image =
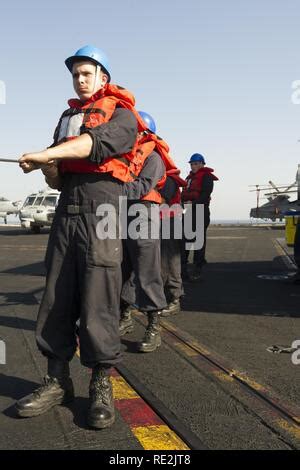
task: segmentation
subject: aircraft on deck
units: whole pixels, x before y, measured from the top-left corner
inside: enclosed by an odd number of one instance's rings
[[[40,233],[40,229],[45,226],[47,227],[51,226],[58,200],[60,195],[59,191],[48,188],[47,189],[37,192],[30,194],[26,199],[22,207],[19,212],[19,216],[22,228],[28,228],[34,233]]]
[[[300,211],[300,166],[299,164],[295,182],[289,185],[276,186],[271,180],[268,186],[260,185],[251,185],[257,188],[250,191],[256,191],[257,197],[257,206],[250,210],[250,217],[262,219],[266,220],[270,218],[273,222],[277,220],[282,221],[287,211]],[[260,206],[261,190],[268,201]],[[289,201],[292,193],[296,194],[296,200]]]
[[[13,214],[18,214],[20,208],[22,204],[22,201],[16,201],[14,202],[7,199],[3,197],[0,197],[0,217],[5,219],[4,220],[5,224],[7,224],[7,216]]]

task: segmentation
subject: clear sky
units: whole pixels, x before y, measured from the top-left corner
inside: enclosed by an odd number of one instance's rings
[[[300,0],[153,0],[149,2],[134,0],[91,0],[84,3],[77,0],[54,0],[50,2],[10,0],[0,7],[0,101],[3,102],[3,82],[6,88],[6,104],[0,104],[1,137],[0,142],[0,157],[18,158],[25,152],[41,150],[51,143],[54,129],[68,98],[74,96],[70,75],[63,61],[82,46],[90,43],[103,49],[111,60],[112,82],[124,86],[134,93],[137,103],[137,108],[148,112],[155,118],[159,134],[169,143],[174,158],[185,177],[189,170],[188,159],[192,153],[201,152],[220,179],[216,184],[211,206],[213,219],[247,219],[251,207],[255,205],[255,193],[249,193],[248,184],[267,183],[270,178],[276,183],[290,183],[294,180],[300,157],[300,105],[292,103],[292,83],[300,78]],[[22,200],[28,193],[45,187],[41,172],[24,176],[17,165],[0,163],[0,196]]]

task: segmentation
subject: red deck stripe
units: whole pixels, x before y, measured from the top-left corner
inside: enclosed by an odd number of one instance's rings
[[[137,398],[133,399],[121,399],[115,401],[115,405],[119,412],[121,413],[122,417],[127,423],[131,427],[136,427],[156,425],[161,425],[165,424],[153,410],[144,402],[142,398]]]

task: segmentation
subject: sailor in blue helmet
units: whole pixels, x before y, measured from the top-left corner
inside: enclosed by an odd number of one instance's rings
[[[213,173],[214,169],[204,166],[206,165],[205,158],[200,153],[195,153],[190,158],[189,162],[191,166],[191,171],[186,179],[187,185],[182,194],[182,200],[185,204],[190,203],[192,206],[192,230],[196,231],[196,208],[197,204],[204,204],[204,243],[201,249],[193,250],[193,257],[194,271],[191,276],[188,274],[187,269],[189,250],[184,249],[183,254],[183,267],[182,272],[184,278],[189,279],[191,278],[196,279],[200,277],[200,273],[203,266],[207,262],[205,257],[206,241],[206,232],[210,222],[210,213],[209,206],[214,183],[218,178]],[[188,242],[188,240],[184,240],[184,244]],[[191,243],[193,240],[189,240]]]
[[[152,116],[149,114],[143,111],[139,111],[139,114],[147,125],[149,130],[154,133],[156,133],[156,124]]]
[[[76,322],[80,320],[79,336],[80,340],[80,359],[82,364],[92,370],[89,392],[90,396],[87,418],[88,424],[94,428],[106,428],[114,422],[115,417],[109,369],[120,361],[119,306],[121,275],[121,239],[100,239],[95,231],[99,220],[95,211],[100,205],[109,203],[114,210],[112,216],[119,211],[119,199],[123,194],[124,180],[122,176],[128,166],[124,163],[124,171],[118,171],[122,163],[118,157],[132,151],[137,137],[137,113],[131,104],[135,100],[127,90],[110,84],[110,67],[104,51],[90,45],[81,48],[64,62],[72,75],[73,85],[79,99],[68,100],[69,107],[61,117],[55,132],[53,144],[47,150],[23,155],[19,163],[25,173],[41,168],[50,187],[61,190],[61,195],[51,229],[46,255],[46,287],[38,313],[36,337],[38,347],[48,361],[48,372],[44,380],[44,384],[33,393],[19,400],[15,406],[19,417],[33,417],[46,412],[55,405],[64,404],[74,399],[73,385],[70,376],[69,364],[76,350]],[[119,100],[120,95],[128,105],[127,110]],[[118,220],[116,220],[116,233],[118,233]]]
[[[134,325],[132,314],[137,308],[145,313],[152,312],[148,317],[149,323],[143,341],[137,345],[140,352],[152,352],[160,345],[159,316],[168,316],[180,312],[180,298],[183,294],[181,274],[181,252],[180,241],[174,236],[174,212],[166,211],[160,213],[162,220],[169,217],[170,233],[170,239],[162,240],[159,246],[159,240],[134,240],[126,239],[122,242],[124,247],[123,270],[122,308],[120,326],[120,335],[133,331]],[[134,182],[125,184],[129,201],[136,202],[137,198],[145,196],[149,191],[154,189],[159,179],[163,174],[162,160],[157,158],[157,152],[153,152],[147,159],[139,176]],[[180,187],[185,185],[185,181],[179,177],[179,170],[174,167],[166,170],[166,181],[159,191],[161,198],[161,202],[171,205],[176,204],[180,207]],[[156,130],[156,125],[152,116],[144,111],[138,111],[148,127],[149,131],[147,140],[151,140]],[[140,203],[149,204],[149,201],[139,200]],[[159,309],[159,315],[152,314]],[[152,206],[156,203],[152,199]],[[166,303],[167,298],[168,305],[163,308]],[[163,286],[165,293],[164,297]]]
[[[157,187],[160,181],[164,181],[166,169],[156,145],[141,165],[141,170],[135,181],[124,184],[124,194],[127,198],[128,212],[133,209],[135,204],[139,205],[140,232],[148,235],[135,238],[128,236],[123,240],[123,260],[122,264],[123,280],[121,295],[121,306],[120,335],[122,336],[133,331],[134,325],[132,314],[137,308],[146,315],[148,322],[143,339],[136,345],[139,352],[147,353],[155,351],[161,344],[161,340],[159,324],[159,314],[167,304],[165,296],[161,270],[160,242],[159,237],[153,237],[151,233],[151,224],[159,225],[159,206],[161,198]],[[139,134],[137,155],[145,155],[147,144],[153,142],[157,139],[155,122],[151,115],[143,111],[138,112],[149,129]],[[128,226],[133,218],[128,216]]]

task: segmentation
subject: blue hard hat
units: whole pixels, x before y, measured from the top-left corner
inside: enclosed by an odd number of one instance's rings
[[[143,111],[138,111],[139,114],[142,118],[146,124],[149,130],[154,133],[156,132],[156,125],[154,120],[151,115]]]
[[[203,156],[200,154],[198,153],[193,154],[190,158],[189,163],[192,163],[197,162],[205,164],[205,160]]]
[[[108,59],[105,53],[100,49],[91,45],[87,45],[79,49],[78,49],[74,55],[69,57],[65,60],[65,64],[71,73],[73,64],[77,61],[83,60],[87,60],[91,61],[97,65],[100,65],[103,70],[108,76],[108,83],[111,79],[110,72],[110,68]]]

